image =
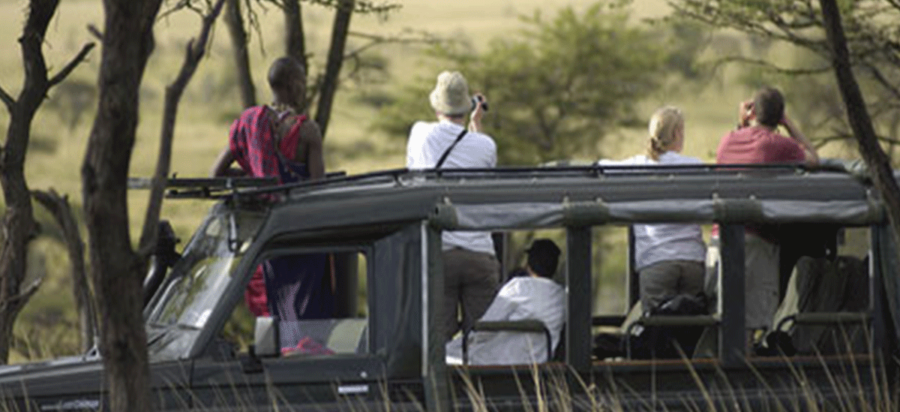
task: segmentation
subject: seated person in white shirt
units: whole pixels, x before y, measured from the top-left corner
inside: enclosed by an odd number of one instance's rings
[[[706,247],[700,226],[696,224],[654,224],[652,225],[634,225],[636,269],[639,273],[640,295],[643,313],[649,311],[676,295],[683,294],[698,295],[702,293],[705,274]],[[684,119],[680,110],[674,107],[668,106],[657,110],[651,118],[649,125],[649,136],[647,153],[619,161],[600,160],[599,165],[653,165],[702,164],[701,160],[680,154],[684,144]]]
[[[414,124],[410,132],[407,149],[407,167],[411,169],[492,168],[496,166],[497,150],[492,138],[481,132],[481,118],[487,106],[483,95],[469,95],[467,82],[460,72],[445,72],[438,76],[436,85],[430,96],[430,102],[438,121],[434,122],[419,121]],[[460,328],[469,329],[482,316],[496,293],[499,283],[499,264],[495,256],[493,243],[489,232],[446,232],[442,233],[443,257],[443,268],[445,279],[445,299],[441,331],[448,342]],[[466,117],[471,111],[471,119],[467,130]],[[461,326],[458,317],[460,302],[462,315]]]
[[[513,278],[502,287],[481,320],[486,321],[502,321],[535,320],[541,321],[550,332],[552,349],[557,348],[564,323],[566,294],[564,288],[552,280],[558,264],[560,250],[552,240],[540,239],[533,242],[528,250],[527,275]],[[469,334],[468,351],[468,363],[474,365],[507,365],[541,363],[547,361],[547,342],[544,333],[502,332],[477,331]],[[446,344],[447,364],[462,364],[462,335]]]

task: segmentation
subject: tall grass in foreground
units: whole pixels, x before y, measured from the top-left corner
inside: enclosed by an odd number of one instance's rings
[[[537,412],[554,411],[649,411],[672,410],[702,411],[801,411],[884,412],[899,410],[900,383],[897,379],[898,359],[885,360],[877,354],[867,327],[831,328],[831,334],[818,342],[831,341],[838,355],[826,355],[815,348],[815,354],[804,358],[784,356],[746,359],[742,368],[727,370],[717,364],[713,367],[692,362],[682,351],[680,362],[693,384],[682,385],[680,390],[667,385],[654,366],[639,372],[631,371],[624,374],[647,374],[652,385],[640,388],[631,387],[613,371],[617,362],[609,362],[605,374],[594,372],[590,382],[578,374],[562,368],[531,365],[530,380],[521,379],[515,374],[519,397],[513,405],[507,400],[500,401],[486,392],[475,369],[455,368],[459,389],[455,392],[465,394],[454,402],[454,406],[473,411],[520,410]],[[761,366],[760,360],[770,362],[770,366]]]
[[[693,378],[695,385],[694,390],[677,394],[657,392],[654,387],[649,394],[630,387],[609,373],[590,382],[562,368],[532,365],[526,379],[515,373],[519,398],[500,398],[486,391],[477,372],[464,367],[449,369],[456,377],[450,390],[453,410],[553,412],[588,411],[593,412],[682,410],[687,411],[794,411],[889,412],[898,411],[897,384],[888,376],[885,362],[868,355],[866,368],[857,363],[859,356],[842,356],[839,367],[829,366],[826,357],[819,355],[819,366],[813,369],[801,367],[786,357],[781,359],[785,367],[786,379],[768,383],[749,361],[746,367],[756,375],[759,385],[750,388],[733,385],[727,370],[717,367],[712,380],[708,372],[703,377],[689,360],[684,360],[684,366]],[[407,389],[391,390],[386,382],[371,385],[372,396],[339,395],[338,383],[331,386],[337,402],[296,404],[297,393],[288,394],[268,379],[265,387],[250,392],[240,381],[211,389],[214,394],[214,405],[191,404],[191,390],[179,390],[174,383],[170,385],[171,396],[165,410],[222,411],[304,411],[335,410],[361,412],[426,411],[421,395]],[[63,410],[47,404],[33,404],[23,408],[10,404],[7,394],[0,394],[0,412],[26,412],[44,410]],[[59,403],[58,407],[68,410],[96,410],[97,403]],[[817,387],[811,377],[815,373],[825,373],[829,384]],[[265,405],[258,404],[261,393],[265,395]],[[648,372],[656,385],[655,371]]]
[[[473,411],[520,410],[532,412],[569,411],[651,411],[674,410],[697,411],[813,411],[880,412],[898,411],[897,383],[892,383],[887,374],[884,362],[878,362],[877,367],[870,368],[872,376],[865,377],[852,356],[839,369],[850,368],[855,374],[846,375],[827,366],[823,357],[819,357],[821,367],[811,371],[800,367],[786,358],[782,359],[789,375],[786,379],[768,383],[748,361],[748,366],[757,377],[759,386],[751,388],[738,386],[733,383],[725,370],[717,367],[715,380],[703,379],[689,362],[685,362],[696,385],[695,390],[675,394],[658,392],[642,393],[616,379],[610,373],[600,382],[587,382],[574,373],[541,373],[538,366],[532,369],[532,381],[517,380],[520,396],[515,404],[507,401],[499,402],[484,391],[477,378],[465,370],[459,370],[465,396],[454,406]],[[826,374],[829,385],[817,387],[810,375],[814,372]]]
[[[746,359],[743,367],[727,370],[718,365],[693,362],[681,352],[680,377],[692,380],[676,389],[669,388],[654,364],[643,370],[615,371],[622,362],[612,361],[599,364],[609,366],[600,373],[596,364],[593,373],[585,377],[557,363],[530,365],[527,370],[520,367],[469,368],[464,366],[448,368],[451,409],[480,412],[495,411],[559,412],[582,411],[598,412],[617,411],[731,411],[892,412],[898,410],[900,359],[883,359],[875,349],[866,327],[834,328],[828,338],[843,350],[840,355],[827,355],[818,351],[803,360],[786,356]],[[204,388],[208,405],[201,404],[202,395],[171,381],[164,390],[155,392],[161,410],[187,410],[209,412],[240,411],[306,411],[333,410],[361,412],[426,411],[423,395],[415,385],[399,386],[382,380],[377,383],[339,382],[329,384],[278,386],[263,370],[258,374],[227,374],[229,381]],[[18,407],[10,393],[0,393],[0,412],[23,412],[53,410],[92,410],[103,409],[95,395],[70,393],[60,396],[63,400],[34,399]],[[517,391],[500,395],[485,388],[483,377],[506,371],[514,381]],[[625,374],[645,374],[651,383],[649,387],[633,388],[622,378]],[[363,392],[345,392],[342,388],[362,386],[368,388]],[[308,375],[318,372],[298,367],[295,373]],[[247,382],[263,378],[264,384],[250,387]],[[760,359],[775,366],[758,367]],[[222,362],[224,370],[235,366],[230,362]],[[23,383],[21,390],[29,398],[28,388]],[[329,400],[317,403],[313,398]]]

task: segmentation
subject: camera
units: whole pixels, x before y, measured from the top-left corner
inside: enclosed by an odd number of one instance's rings
[[[483,111],[487,112],[488,110],[488,103],[483,100],[483,97],[479,96],[473,96],[471,100],[472,102],[472,110],[473,110],[480,104]]]

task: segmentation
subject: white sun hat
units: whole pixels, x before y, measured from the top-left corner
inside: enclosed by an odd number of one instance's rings
[[[445,115],[460,115],[469,112],[472,108],[472,99],[468,91],[468,86],[465,78],[461,73],[454,71],[455,72],[444,71],[438,75],[436,85],[430,96],[430,103],[434,110]]]

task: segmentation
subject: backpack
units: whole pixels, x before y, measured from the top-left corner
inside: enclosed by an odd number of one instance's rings
[[[625,357],[630,346],[632,359],[676,359],[681,357],[679,349],[683,352],[686,357],[690,358],[704,329],[703,326],[639,326],[631,328],[632,335],[602,333],[594,337],[592,352],[597,358]],[[643,317],[652,316],[686,316],[707,314],[707,302],[703,295],[678,294],[663,302],[657,307],[645,313]]]

